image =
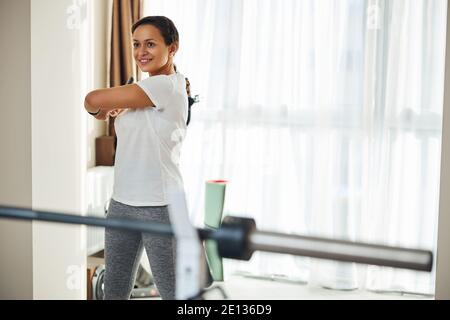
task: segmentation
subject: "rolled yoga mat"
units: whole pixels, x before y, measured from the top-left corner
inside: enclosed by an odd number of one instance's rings
[[[227,181],[223,180],[212,180],[206,181],[205,192],[205,208],[204,223],[206,228],[217,229],[220,227],[223,216],[225,194]],[[223,262],[218,252],[218,248],[216,242],[211,240],[205,240],[205,249],[209,265],[214,281],[223,281]]]

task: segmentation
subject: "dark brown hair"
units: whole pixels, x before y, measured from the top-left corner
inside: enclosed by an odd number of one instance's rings
[[[179,34],[177,29],[172,21],[168,18],[164,16],[147,16],[137,21],[132,27],[132,34],[140,25],[151,25],[155,27],[159,30],[161,34],[164,39],[166,45],[168,46],[174,43],[179,43]]]

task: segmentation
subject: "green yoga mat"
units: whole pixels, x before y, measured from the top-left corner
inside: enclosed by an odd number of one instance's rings
[[[206,182],[205,191],[205,208],[204,223],[206,228],[216,229],[219,228],[222,220],[225,196],[226,185],[227,181],[223,180],[211,180]],[[222,259],[219,255],[217,245],[215,241],[207,240],[205,242],[205,248],[209,266],[213,277],[215,281],[223,281],[223,266]]]

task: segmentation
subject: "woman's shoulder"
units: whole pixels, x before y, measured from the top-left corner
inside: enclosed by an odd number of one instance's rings
[[[182,73],[178,72],[176,72],[168,76],[171,78],[177,81],[185,81],[185,77]]]
[[[180,89],[183,91],[185,91],[186,85],[186,79],[184,75],[178,72],[175,73],[171,75],[171,76],[174,82],[175,87]]]

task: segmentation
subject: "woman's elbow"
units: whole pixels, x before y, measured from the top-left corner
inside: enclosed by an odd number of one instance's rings
[[[96,91],[91,91],[86,95],[84,105],[85,105],[85,109],[89,112],[94,112],[99,109],[97,95]]]

